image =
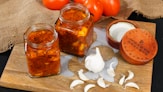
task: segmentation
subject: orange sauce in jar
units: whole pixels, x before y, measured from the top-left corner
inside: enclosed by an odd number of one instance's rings
[[[29,28],[26,32],[24,36],[25,40],[25,53],[26,55],[28,68],[30,76],[35,77],[39,77],[52,75],[57,74],[60,72],[60,55],[59,42],[57,34],[51,26],[44,24],[38,24]]]
[[[61,10],[61,13],[57,21],[55,26],[56,30],[58,33],[60,42],[59,43],[61,51],[65,52],[79,56],[84,56],[89,48],[93,41],[93,16],[91,16],[88,10],[84,6],[80,4],[71,3],[67,5]]]

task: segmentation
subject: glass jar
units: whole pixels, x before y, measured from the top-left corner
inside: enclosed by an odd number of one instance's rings
[[[54,28],[48,24],[40,23],[41,24],[37,24],[33,25],[27,29],[27,30],[24,34],[25,48],[25,52],[27,60],[28,70],[31,77],[39,77],[53,75],[60,73],[60,53],[59,44],[58,35]]]
[[[59,43],[61,51],[65,52],[79,56],[84,56],[87,52],[89,48],[93,41],[93,26],[94,22],[93,21],[93,17],[88,10],[88,9],[81,4],[75,3],[70,3],[61,9],[59,18],[55,24],[56,31],[58,32],[60,42]]]

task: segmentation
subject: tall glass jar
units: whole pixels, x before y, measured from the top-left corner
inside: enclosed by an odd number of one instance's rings
[[[29,73],[31,77],[39,77],[53,75],[60,73],[60,53],[59,44],[58,35],[54,28],[51,26],[47,24],[39,23],[41,24],[36,24],[28,28],[26,32],[24,34],[25,48],[25,52],[27,60],[27,62]]]
[[[89,48],[93,41],[93,26],[94,22],[93,21],[93,17],[90,13],[87,8],[80,4],[76,3],[70,3],[61,9],[59,18],[55,24],[56,31],[57,31],[59,35],[59,39],[60,41],[59,43],[61,51],[65,52],[79,56],[84,56],[87,52]]]

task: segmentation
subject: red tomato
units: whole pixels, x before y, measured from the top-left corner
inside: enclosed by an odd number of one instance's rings
[[[86,0],[74,0],[74,2],[83,4]]]
[[[120,9],[120,0],[100,0],[103,6],[103,14],[107,16],[113,16],[117,15]]]
[[[42,0],[43,5],[50,9],[54,10],[58,10],[62,8],[62,7],[68,3],[69,3],[70,0]]]
[[[85,6],[89,9],[90,13],[92,13],[94,16],[94,20],[95,22],[99,20],[102,15],[103,11],[103,7],[102,3],[98,0],[84,0],[86,1],[82,4]]]

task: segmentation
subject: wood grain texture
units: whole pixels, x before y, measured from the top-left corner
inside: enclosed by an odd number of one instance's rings
[[[104,47],[100,47],[100,51],[101,51],[104,58],[107,59],[111,57],[106,56],[110,53],[111,56],[115,56],[119,59],[119,63],[115,71],[116,71],[115,81],[114,83],[110,83],[110,87],[104,89],[97,86],[96,81],[91,80],[84,83],[84,84],[76,86],[73,90],[69,89],[70,84],[74,79],[78,79],[77,72],[80,68],[84,68],[84,63],[79,63],[75,57],[70,61],[69,65],[69,69],[75,73],[76,74],[72,77],[67,77],[59,75],[52,76],[39,78],[30,78],[27,73],[27,69],[26,60],[24,52],[24,47],[23,43],[15,45],[12,51],[8,61],[1,77],[0,81],[0,85],[5,87],[26,90],[30,91],[47,92],[83,92],[84,88],[84,86],[88,84],[88,83],[92,83],[96,84],[96,87],[88,91],[91,92],[150,92],[151,90],[152,71],[153,67],[153,60],[145,65],[132,65],[128,63],[123,59],[119,53],[113,54],[112,51]],[[139,90],[132,88],[123,89],[124,86],[120,86],[118,83],[122,73],[128,75],[128,70],[132,70],[135,74],[135,77],[131,80],[129,80],[135,82],[140,86]],[[134,21],[136,23],[142,28],[143,28],[149,31],[154,35],[155,35],[155,31],[156,25],[153,23],[142,22]],[[103,52],[106,51],[106,53]],[[86,70],[87,69],[83,70],[86,71]],[[110,82],[105,82],[108,83]]]

